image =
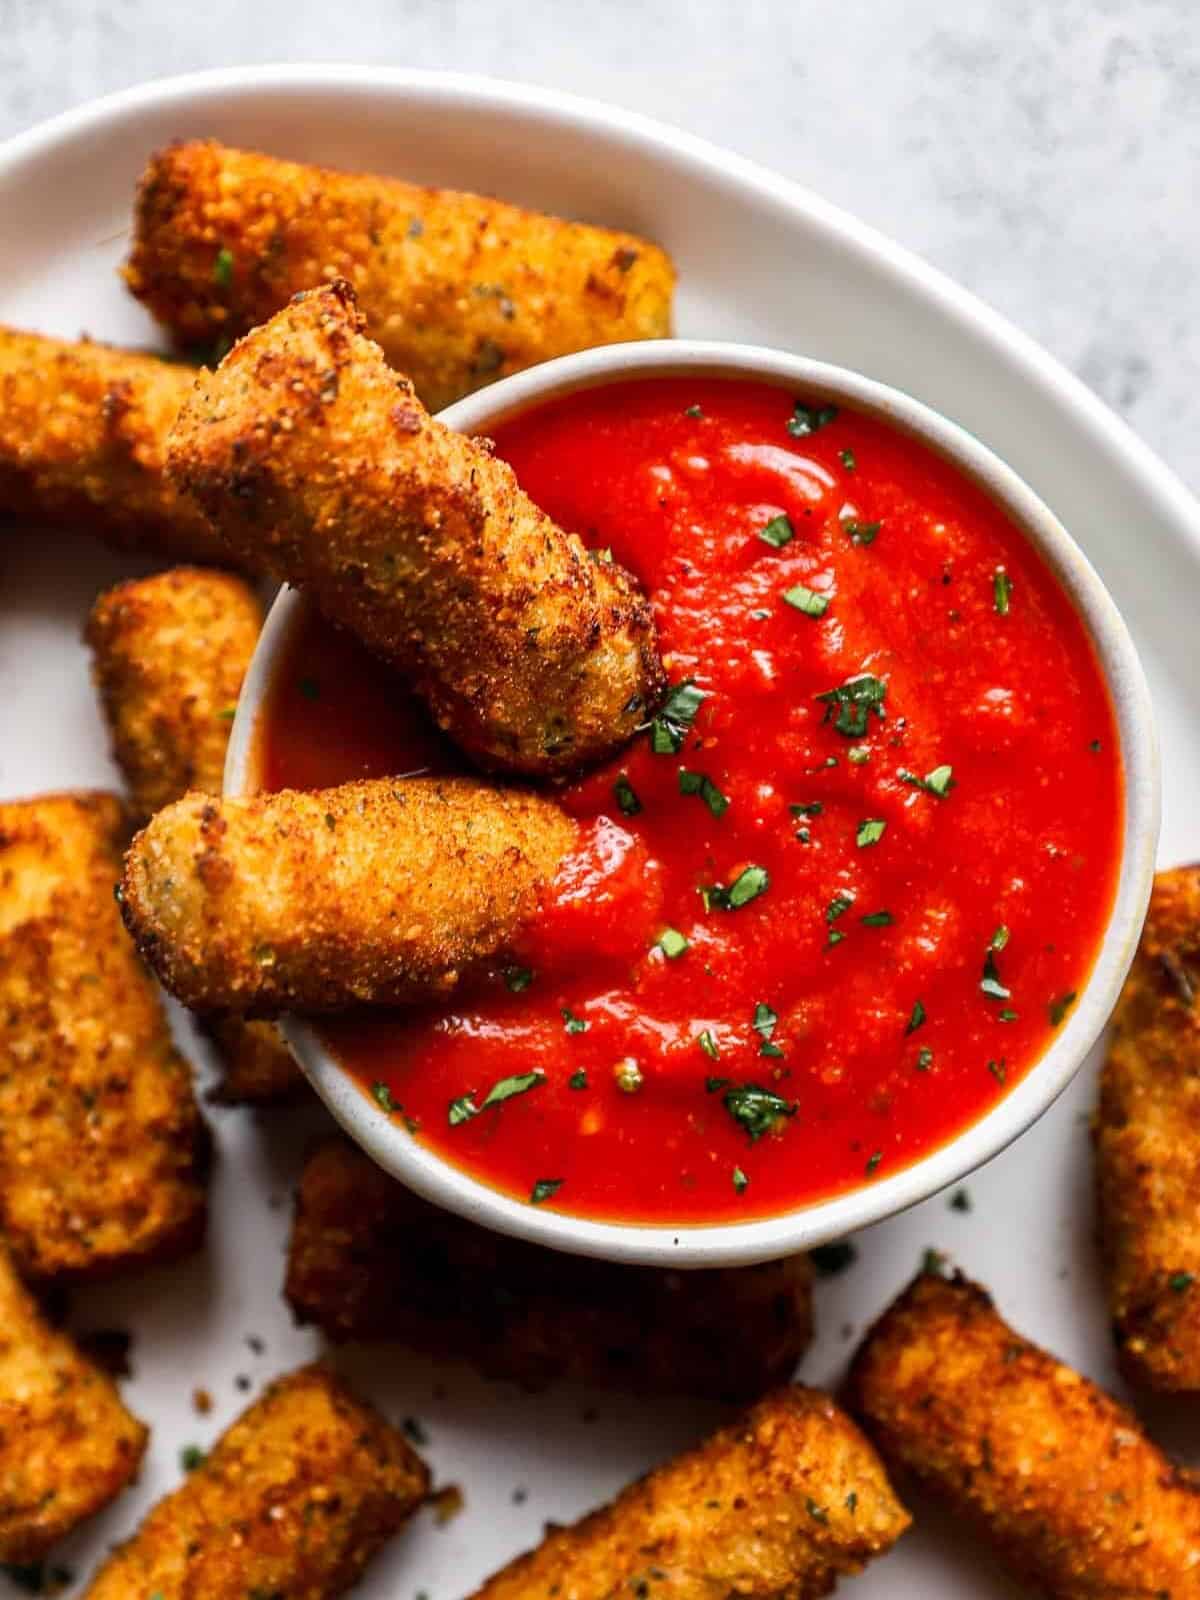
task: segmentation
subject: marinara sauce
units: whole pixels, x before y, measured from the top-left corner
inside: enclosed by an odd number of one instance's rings
[[[581,831],[517,962],[447,1008],[323,1023],[327,1043],[381,1106],[450,1161],[514,1196],[598,1218],[678,1223],[741,1219],[775,1212],[895,1173],[980,1116],[1036,1063],[1088,977],[1113,899],[1122,831],[1122,770],[1112,708],[1087,633],[1054,578],[1000,509],[951,465],[881,422],[744,381],[651,380],[621,383],[551,403],[503,426],[495,443],[531,496],[602,559],[625,563],[650,593],[672,691],[656,718],[618,758],[560,790]],[[265,786],[320,786],[363,775],[452,769],[456,759],[391,676],[348,639],[315,621],[297,641],[262,731]]]

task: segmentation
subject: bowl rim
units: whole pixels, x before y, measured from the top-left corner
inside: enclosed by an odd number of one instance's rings
[[[1089,632],[1112,701],[1125,769],[1124,839],[1116,894],[1097,957],[1067,1021],[1023,1079],[976,1121],[935,1149],[894,1173],[790,1211],[745,1221],[674,1225],[600,1221],[531,1205],[490,1187],[420,1143],[378,1109],[323,1045],[314,1027],[296,1016],[280,1024],[297,1060],[338,1123],[379,1165],[427,1200],[486,1227],[551,1248],[628,1263],[700,1267],[748,1264],[819,1245],[879,1222],[962,1180],[1033,1125],[1070,1083],[1106,1024],[1137,945],[1152,886],[1161,804],[1157,740],[1147,682],[1127,626],[1094,568],[1054,514],[1015,471],[966,430],[901,391],[843,367],[761,346],[684,339],[609,346],[559,358],[495,383],[441,412],[441,421],[464,432],[485,432],[510,416],[571,392],[629,378],[701,375],[775,383],[811,398],[850,405],[916,437],[981,486],[1016,522],[1053,572]],[[272,606],[243,687],[228,749],[224,793],[253,792],[257,725],[275,669],[309,602],[285,585]]]

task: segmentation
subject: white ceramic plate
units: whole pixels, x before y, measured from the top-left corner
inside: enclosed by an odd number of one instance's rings
[[[680,265],[679,332],[769,344],[855,368],[911,393],[975,432],[1031,483],[1081,544],[1120,603],[1146,664],[1162,734],[1165,809],[1161,859],[1173,863],[1198,853],[1200,685],[1196,676],[1196,617],[1200,602],[1200,510],[1166,469],[1087,390],[1002,320],[902,251],[795,186],[691,138],[633,116],[555,94],[462,77],[337,67],[239,70],[149,86],[68,115],[0,148],[0,319],[58,333],[153,344],[154,329],[117,283],[134,180],[150,149],[175,137],[207,134],[285,154],[499,192],[513,199],[653,233],[671,249]],[[155,1432],[142,1483],[61,1552],[81,1576],[179,1476],[179,1447],[207,1443],[244,1405],[238,1375],[253,1385],[310,1355],[316,1341],[292,1329],[279,1293],[289,1194],[301,1150],[321,1113],[211,1113],[219,1145],[210,1246],[201,1261],[75,1296],[73,1327],[132,1329],[134,1377],[125,1393]],[[360,1592],[368,1600],[455,1600],[511,1554],[537,1540],[543,1520],[573,1517],[716,1421],[692,1403],[649,1406],[567,1389],[533,1399],[388,1347],[339,1353],[338,1364],[392,1415],[420,1418],[438,1479],[463,1485],[467,1509],[443,1529],[424,1516],[376,1562]],[[1087,1130],[1095,1073],[1088,1068],[1038,1126],[969,1182],[971,1211],[951,1210],[943,1196],[860,1236],[858,1264],[821,1288],[819,1339],[802,1372],[811,1383],[836,1383],[853,1338],[910,1275],[925,1247],[941,1247],[992,1288],[1011,1321],[1105,1383],[1116,1386],[1093,1248]],[[23,539],[7,529],[0,550],[0,793],[16,796],[67,784],[116,783],[88,683],[79,627],[95,590],[130,570],[77,535]],[[1017,1595],[989,1559],[918,1505],[920,1528],[848,1590],[863,1600]],[[1162,1415],[1159,1437],[1182,1448],[1187,1421]],[[193,1412],[195,1386],[213,1395],[210,1415]],[[184,1025],[186,1046],[208,1076],[202,1049]]]

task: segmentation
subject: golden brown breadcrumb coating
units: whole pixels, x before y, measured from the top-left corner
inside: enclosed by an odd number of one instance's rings
[[[199,1245],[205,1222],[204,1156],[207,1143],[186,1063],[174,1048],[160,999],[123,931],[113,897],[129,825],[117,798],[96,791],[0,803],[0,1225],[23,1275],[36,1277],[106,1275],[153,1260],[176,1258]]]
[[[536,775],[566,770],[603,757],[631,736],[661,693],[663,680],[649,604],[623,568],[590,558],[579,538],[562,532],[520,489],[510,468],[479,441],[459,435],[432,419],[368,338],[348,286],[337,284],[302,296],[235,347],[215,374],[204,374],[173,430],[168,449],[169,476],[207,511],[237,559],[307,591],[326,616],[348,628],[413,682],[443,729],[481,765]]]
[[[505,954],[576,838],[576,825],[554,803],[527,792],[497,789],[476,779],[368,779],[313,793],[290,790],[220,801],[195,793],[158,813],[136,838],[127,858],[121,898],[126,923],[147,960],[170,991],[192,1008],[258,1015],[334,1011],[363,1004],[391,1004],[448,994],[463,974]]]
[[[1135,1417],[1094,1384],[1014,1332],[998,1315],[985,1291],[959,1275],[949,1279],[923,1272],[875,1325],[856,1354],[848,1382],[848,1401],[894,1473],[910,1473],[992,1546],[1017,1577],[1055,1600],[1127,1600],[1139,1596],[1176,1600],[1200,1595],[1200,1486],[1148,1440]]]
[[[626,1266],[557,1253],[502,1236],[426,1204],[382,1171],[354,1146],[339,1138],[315,1150],[303,1169],[289,1249],[285,1294],[299,1322],[316,1324],[330,1339],[393,1339],[432,1356],[467,1360],[488,1376],[513,1381],[534,1389],[569,1380],[649,1393],[677,1392],[740,1401],[750,1400],[790,1377],[811,1338],[811,1266],[803,1254],[760,1266],[687,1272]]]
[[[1132,1383],[1163,1390],[1200,1390],[1200,865],[1159,873],[1139,949],[1116,1010],[1112,1040],[1103,1073],[1094,1130],[1101,1236],[1113,1324],[1123,1371]]]
[[[247,1021],[235,1016],[205,1018],[204,1028],[214,1044],[221,1063],[222,1077],[219,1085],[208,1098],[225,1105],[266,1105],[304,1096],[305,1078],[274,1022]]]
[[[397,1431],[321,1366],[310,1366],[278,1380],[231,1426],[180,1487],[152,1508],[135,1534],[112,1554],[84,1592],[89,1600],[332,1600],[356,1583],[370,1559],[405,1523],[429,1493],[428,1470]]]
[[[478,1589],[474,1600],[602,1600],[616,1595],[677,1600],[808,1600],[831,1593],[839,1576],[851,1574],[891,1547],[909,1525],[910,1517],[896,1498],[873,1448],[827,1395],[796,1386],[777,1390],[711,1438],[628,1486],[612,1503],[569,1527],[551,1528],[540,1546],[510,1563]]]
[[[86,341],[72,343],[0,326],[0,513],[43,524],[56,523],[90,532],[118,547],[181,559],[230,562],[230,557],[200,511],[168,485],[163,474],[165,441],[170,427],[194,381],[195,371],[146,354],[129,352]]]
[[[342,276],[352,284],[389,361],[410,377],[432,411],[495,379],[558,355],[598,345],[670,335],[674,268],[664,250],[636,236],[552,217],[472,194],[416,186],[396,179],[332,171],[204,141],[176,144],[153,156],[138,189],[133,249],[124,275],[132,291],[183,344],[227,342],[265,321],[298,293]]]
[[[51,1327],[18,1278],[6,1251],[0,1246],[0,1562],[30,1564],[41,1559],[53,1544],[108,1504],[136,1475],[148,1438],[148,1429],[125,1408],[110,1377],[87,1359],[69,1337]]]

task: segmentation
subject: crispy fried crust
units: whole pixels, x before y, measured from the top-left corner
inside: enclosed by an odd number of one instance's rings
[[[85,1593],[88,1600],[246,1600],[278,1596],[296,1600],[328,1600],[353,1586],[377,1550],[400,1529],[425,1498],[430,1484],[426,1467],[398,1433],[322,1367],[312,1365],[279,1380],[225,1432],[205,1460],[180,1488],[153,1507],[133,1537],[110,1556]]]
[[[86,637],[93,654],[93,673],[111,734],[115,757],[128,785],[138,823],[191,789],[220,794],[231,720],[262,624],[262,608],[255,594],[242,580],[227,574],[185,567],[121,584],[97,597],[87,624]]]
[[[116,797],[96,792],[54,795],[0,805],[0,1224],[23,1274],[38,1277],[107,1275],[152,1260],[178,1257],[199,1245],[205,1222],[204,1160],[207,1144],[187,1065],[174,1048],[161,1003],[120,924],[113,898],[128,823]]]
[[[1131,1383],[1162,1390],[1200,1390],[1200,866],[1159,873],[1139,950],[1118,1004],[1094,1128],[1100,1227],[1110,1306],[1123,1371]]]
[[[289,1100],[304,1095],[305,1078],[274,1023],[243,1020],[237,1017],[214,1017],[206,1020],[205,1030],[212,1039],[221,1061],[222,1078],[219,1086],[208,1097],[222,1104],[266,1105]]]
[[[477,195],[419,187],[392,179],[330,171],[205,142],[172,145],[152,158],[137,195],[134,245],[124,276],[131,290],[184,345],[229,340],[264,322],[296,294],[341,276],[352,283],[389,362],[408,374],[432,411],[489,382],[553,356],[613,342],[670,336],[674,267],[663,250],[633,235],[548,217]]]
[[[536,775],[571,769],[605,755],[631,736],[664,686],[649,605],[624,569],[591,559],[577,537],[563,533],[520,491],[512,471],[480,442],[449,431],[425,412],[406,381],[389,370],[377,345],[365,338],[349,286],[337,284],[300,297],[231,351],[216,374],[204,374],[173,430],[168,449],[169,476],[208,512],[236,558],[308,591],[320,608],[411,679],[444,730],[481,765]]]
[[[1200,1487],[1145,1437],[1135,1417],[1092,1383],[1017,1335],[997,1314],[987,1293],[965,1279],[922,1274],[873,1327],[856,1355],[848,1382],[848,1400],[893,1472],[909,1472],[991,1543],[1017,1576],[1057,1600],[1096,1600],[1159,1596],[1174,1600],[1200,1595]]]
[[[330,1339],[393,1339],[433,1356],[466,1359],[487,1375],[536,1389],[566,1379],[648,1393],[679,1392],[746,1402],[790,1377],[811,1338],[811,1269],[805,1255],[756,1267],[684,1273],[622,1266],[552,1252],[492,1233],[422,1202],[346,1141],[335,1140],[314,1151],[303,1170],[289,1250],[285,1293],[299,1322],[316,1324]]]
[[[613,1503],[570,1527],[552,1529],[538,1548],[512,1562],[479,1589],[474,1600],[601,1600],[618,1594],[675,1600],[807,1600],[830,1593],[839,1576],[858,1572],[869,1559],[888,1550],[911,1522],[867,1441],[827,1395],[791,1386],[768,1396],[730,1426],[626,1488]]]
[[[179,497],[163,478],[166,435],[194,381],[195,372],[152,356],[121,351],[90,342],[70,343],[0,326],[0,512],[40,523],[59,523],[81,528],[120,548],[143,550],[172,558],[228,562],[230,558],[198,508]]]
[[[84,1356],[69,1338],[51,1327],[19,1280],[6,1252],[0,1247],[0,1562],[32,1563],[41,1559],[53,1544],[108,1504],[135,1476],[147,1442],[148,1429],[125,1408],[111,1379]]]
[[[575,825],[555,804],[529,793],[498,789],[469,778],[360,781],[313,793],[288,790],[248,798],[216,800],[196,793],[156,814],[129,851],[122,889],[122,913],[139,947],[166,987],[192,1008],[275,1016],[287,1011],[326,1012],[364,1004],[392,1004],[447,994],[462,975],[503,954],[522,925],[535,913],[541,892],[575,839]]]

